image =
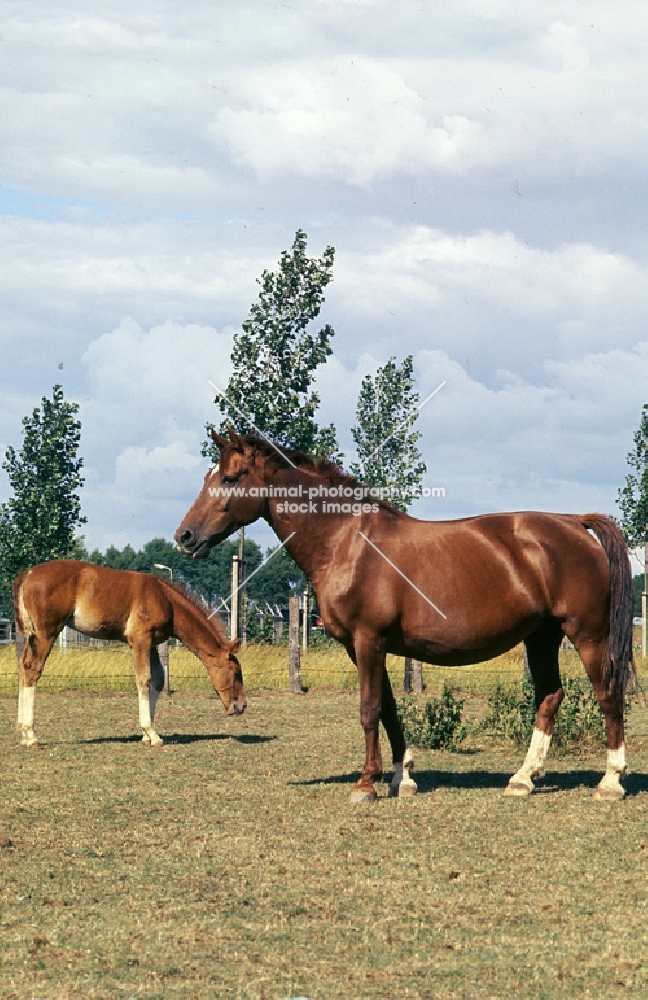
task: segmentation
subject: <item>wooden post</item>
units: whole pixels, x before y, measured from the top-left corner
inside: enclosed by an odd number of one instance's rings
[[[168,640],[158,645],[158,653],[164,674],[164,681],[163,692],[170,696],[169,666],[169,645]]]
[[[309,633],[309,600],[308,585],[303,592],[303,611],[302,634],[302,648],[305,655],[308,649]]]
[[[410,657],[406,657],[404,663],[404,679],[403,684],[405,694],[410,694],[412,689],[412,660]]]
[[[642,594],[641,614],[642,618],[642,655],[644,658],[647,654],[647,648],[648,644],[647,639],[647,623],[646,619],[647,607],[647,595],[645,591]]]
[[[525,643],[523,643],[523,674],[526,679],[531,679],[531,673],[528,658],[527,648]]]
[[[423,694],[422,661],[413,658],[412,663],[412,684],[414,693],[419,694]]]
[[[247,593],[245,589],[241,589],[240,594],[239,606],[240,612],[240,628],[238,633],[240,636],[242,646],[247,643]],[[245,578],[245,557],[244,552],[245,530],[243,526],[239,531],[238,548],[238,554],[239,574],[238,585],[242,584]]]
[[[241,593],[241,625],[240,629],[241,639],[241,645],[244,646],[247,644],[247,628],[248,606],[248,594],[244,589]]]
[[[239,560],[238,555],[234,555],[232,561],[231,589],[232,593],[231,602],[230,629],[230,640],[234,642],[238,637],[239,601]]]
[[[16,654],[18,660],[22,654],[25,644],[25,637],[20,628],[17,622],[15,624],[15,632]]]
[[[291,692],[297,694],[302,693],[302,687],[300,667],[299,619],[299,596],[291,596],[289,599],[289,665],[290,687]]]

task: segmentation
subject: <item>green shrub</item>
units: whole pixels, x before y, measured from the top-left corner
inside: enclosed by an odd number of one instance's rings
[[[520,688],[505,688],[499,682],[488,699],[489,712],[485,720],[477,727],[477,731],[489,732],[511,740],[519,746],[526,746],[530,742],[536,718],[535,695],[533,683],[526,677]],[[577,678],[566,678],[563,683],[565,696],[558,713],[552,740],[556,747],[563,749],[587,739],[605,740],[605,724],[593,689],[588,682]]]
[[[432,698],[425,702],[422,713],[413,698],[402,698],[397,705],[398,713],[407,742],[411,745],[429,749],[445,749],[456,752],[457,746],[467,735],[467,729],[460,723],[464,701],[455,697],[451,688],[445,683],[440,699]]]

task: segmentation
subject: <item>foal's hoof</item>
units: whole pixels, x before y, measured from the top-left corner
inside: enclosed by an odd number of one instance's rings
[[[349,796],[349,802],[354,804],[361,803],[377,802],[378,796],[375,790],[370,791],[363,789],[353,789]]]
[[[595,800],[608,801],[621,801],[625,797],[625,793],[622,787],[616,788],[602,786],[598,786],[593,793],[593,797]]]
[[[510,781],[502,794],[506,796],[521,797],[528,797],[534,789],[522,782],[516,782]]]

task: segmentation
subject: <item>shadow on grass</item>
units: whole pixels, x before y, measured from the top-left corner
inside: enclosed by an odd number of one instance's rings
[[[452,788],[466,790],[490,788],[504,790],[511,776],[511,771],[501,772],[490,770],[476,770],[463,772],[427,770],[415,770],[412,775],[417,783],[419,794],[428,794],[440,788]],[[565,773],[559,772],[547,772],[545,777],[537,781],[535,794],[550,794],[578,789],[582,787],[589,788],[593,791],[601,779],[604,770],[581,769]],[[305,780],[288,782],[294,786],[305,786],[335,784],[353,784],[360,778],[360,772],[354,771],[349,773]],[[633,797],[643,792],[648,792],[648,774],[635,773],[628,775],[624,782],[627,797]],[[386,771],[386,776],[390,777],[391,771]]]
[[[243,745],[253,745],[266,743],[276,740],[277,736],[268,736],[252,734],[244,734],[240,735],[224,733],[217,734],[163,734],[164,745],[178,744],[182,745],[208,741],[232,740]],[[74,741],[80,744],[85,745],[142,743],[141,735],[134,734],[127,736],[100,737],[92,739]]]

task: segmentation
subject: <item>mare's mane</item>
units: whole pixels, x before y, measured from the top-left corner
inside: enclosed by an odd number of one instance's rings
[[[340,486],[354,488],[369,488],[360,479],[347,472],[335,463],[327,459],[321,458],[315,459],[300,450],[283,448],[277,445],[278,451],[268,442],[254,435],[239,435],[244,443],[258,452],[266,459],[266,465],[270,467],[270,472],[274,469],[290,469],[290,462],[298,468],[322,477],[328,481],[332,486]],[[366,496],[363,501],[377,504],[382,508],[399,517],[407,517],[405,513],[388,501],[378,497]]]

